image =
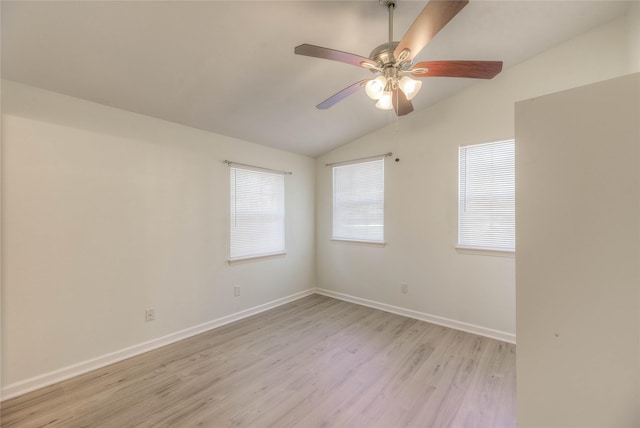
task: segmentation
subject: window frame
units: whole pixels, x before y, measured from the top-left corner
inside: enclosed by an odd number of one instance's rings
[[[511,257],[515,256],[516,247],[515,224],[515,139],[507,139],[484,143],[459,146],[458,155],[458,183],[457,240],[455,248],[460,252],[471,254],[484,254]],[[483,196],[487,199],[497,196],[508,196],[507,203],[513,205],[513,210],[510,214],[510,221],[512,225],[506,235],[499,236],[495,229],[504,228],[503,224],[496,227],[492,221],[499,216],[500,210],[483,214],[490,217],[490,224],[486,225],[490,229],[495,226],[493,233],[499,239],[512,240],[514,246],[490,245],[483,245],[478,242],[463,241],[464,220],[462,215],[463,203],[466,207],[467,190],[469,181],[467,163],[463,164],[463,150],[466,162],[468,155],[468,149],[487,147],[506,144],[510,144],[509,152],[505,152],[498,154],[505,162],[499,165],[504,171],[509,167],[508,163],[512,164],[512,170],[509,170],[508,174],[500,175],[500,179],[491,178],[491,186]],[[495,192],[502,187],[494,182],[500,182],[507,178],[507,188],[503,195]],[[489,162],[497,163],[492,155]],[[489,198],[485,195],[494,192]],[[514,181],[509,181],[511,176]],[[463,177],[465,181],[463,188]],[[502,223],[508,224],[508,221]]]
[[[229,165],[229,187],[230,193],[229,200],[230,206],[229,211],[230,215],[229,228],[229,256],[228,260],[231,265],[238,262],[257,260],[285,255],[287,254],[286,237],[286,186],[283,173],[257,167]],[[237,224],[238,216],[237,197],[237,175],[237,171],[250,175],[255,174],[255,177],[264,176],[275,177],[279,177],[277,185],[280,187],[280,203],[275,213],[279,215],[276,218],[281,230],[281,234],[276,243],[281,243],[281,246],[268,251],[258,252],[246,252],[242,254],[234,253],[234,231],[238,231]],[[254,210],[253,218],[260,216]],[[257,207],[259,212],[265,205]]]
[[[385,163],[386,155],[353,161],[343,162],[332,165],[332,222],[331,239],[332,241],[370,246],[385,246],[384,224],[385,197]],[[377,189],[381,194],[381,198],[375,198],[367,202],[365,197],[360,201],[352,201],[352,210],[354,204],[363,203],[361,204],[372,203],[378,205],[381,209],[381,219],[379,239],[366,239],[365,237],[354,234],[345,233],[344,228],[348,228],[343,224],[339,226],[344,229],[340,230],[336,228],[338,218],[348,217],[349,213],[336,214],[340,207],[339,195],[342,194],[336,188],[337,186],[336,179],[340,177],[336,172],[341,168],[353,168],[367,164],[372,164],[377,162],[381,167],[381,189]],[[368,223],[361,226],[370,228],[377,225]],[[342,207],[348,201],[343,198]]]

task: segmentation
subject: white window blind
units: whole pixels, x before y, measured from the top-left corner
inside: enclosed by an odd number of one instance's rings
[[[508,251],[515,251],[515,145],[513,140],[459,147],[459,178],[458,247]]]
[[[333,166],[333,239],[374,242],[383,242],[384,238],[384,158],[374,160],[344,165]]]
[[[235,167],[230,167],[230,175],[231,235],[230,256],[231,260],[282,253],[285,251],[285,232],[284,175]]]

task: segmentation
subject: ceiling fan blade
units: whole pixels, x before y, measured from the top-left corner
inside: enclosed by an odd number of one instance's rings
[[[413,106],[410,100],[408,100],[402,90],[394,90],[392,93],[392,100],[393,106],[395,111],[398,116],[403,116],[410,113],[414,110]]]
[[[377,67],[376,62],[368,58],[345,52],[318,46],[307,44],[298,45],[294,50],[295,54],[308,56],[336,61],[354,65],[362,68],[364,63],[370,66]]]
[[[469,78],[490,79],[497,75],[502,69],[502,61],[473,61],[455,60],[453,61],[431,61],[421,62],[415,65],[412,69],[418,69],[423,68],[428,70],[423,73],[411,73],[415,77],[456,77]]]
[[[316,108],[321,109],[327,109],[333,106],[333,105],[359,90],[367,82],[372,79],[364,79],[345,88],[324,101],[316,106]]]
[[[401,52],[405,49],[411,50],[407,60],[414,58],[441,29],[457,14],[467,5],[468,0],[430,0],[406,33],[394,51],[395,58],[398,58]]]

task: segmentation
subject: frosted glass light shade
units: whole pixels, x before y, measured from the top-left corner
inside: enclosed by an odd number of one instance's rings
[[[392,99],[392,92],[390,91],[385,91],[378,101],[375,106],[380,109],[384,110],[388,110],[392,108],[393,108]]]
[[[365,89],[366,93],[371,99],[376,100],[380,99],[383,95],[384,90],[387,82],[384,76],[379,76],[375,79],[371,80],[366,84]]]
[[[408,101],[415,97],[421,88],[422,82],[418,80],[413,79],[407,76],[404,76],[399,80],[398,85],[405,95]]]

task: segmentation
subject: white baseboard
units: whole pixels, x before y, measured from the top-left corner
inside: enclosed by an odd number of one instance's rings
[[[454,329],[487,337],[514,344],[516,343],[516,336],[513,334],[450,319],[417,311],[387,304],[325,289],[315,288],[315,293],[357,304],[377,309],[411,318]]]
[[[314,293],[314,289],[309,289],[226,316],[198,325],[126,348],[113,352],[25,380],[13,383],[3,387],[1,391],[2,401],[19,396],[32,391],[106,366],[158,348],[216,328],[305,297]]]

